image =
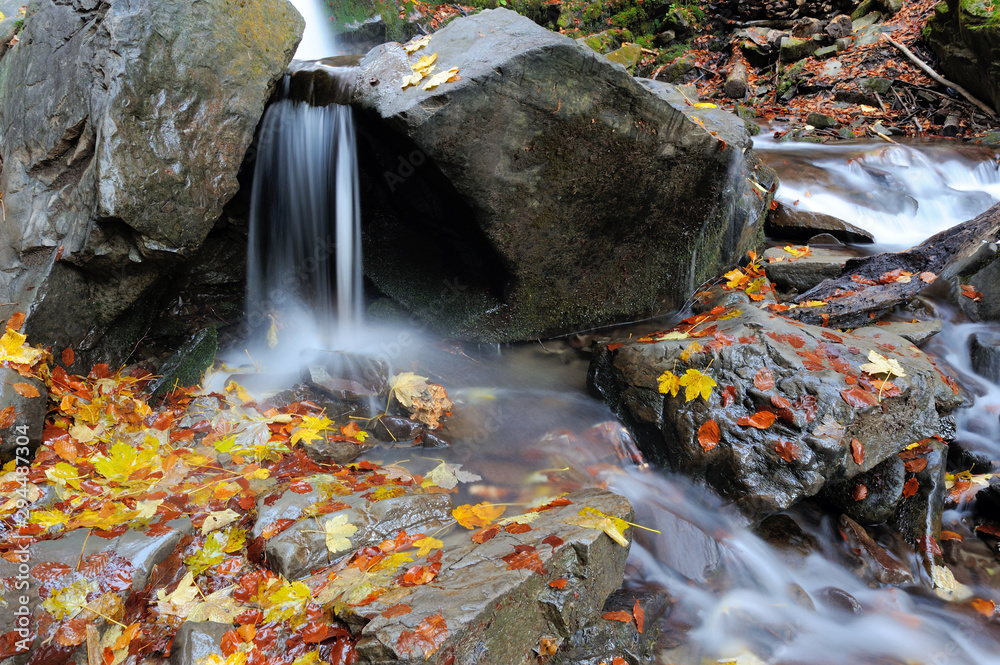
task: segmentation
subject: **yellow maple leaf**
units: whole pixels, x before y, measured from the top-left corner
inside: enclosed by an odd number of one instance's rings
[[[27,346],[25,335],[8,328],[0,339],[0,362],[8,362],[17,364],[32,365],[40,359],[44,355],[44,351]]]
[[[861,365],[860,369],[872,375],[882,375],[902,377],[906,376],[904,369],[897,360],[885,357],[873,350],[870,350],[868,356],[870,362]]]
[[[727,279],[727,287],[732,288],[737,288],[747,280],[749,276],[740,269],[737,268],[725,273],[724,278]]]
[[[401,405],[408,408],[412,406],[412,399],[420,395],[428,390],[427,377],[419,376],[412,372],[404,372],[391,377],[389,384],[390,389]]]
[[[669,394],[672,396],[676,396],[680,387],[679,378],[670,371],[664,371],[658,378],[658,389],[661,394]]]
[[[324,438],[324,432],[330,429],[333,422],[324,416],[303,416],[301,425],[292,432],[291,441],[293,445],[301,441],[307,444],[311,443],[315,440]]]
[[[473,529],[486,526],[502,515],[505,510],[505,506],[497,506],[488,502],[484,502],[474,505],[465,504],[454,509],[452,513],[459,524],[468,529]]]
[[[711,394],[713,387],[717,385],[715,380],[696,369],[688,369],[684,375],[678,381],[679,385],[685,387],[685,402],[689,402],[701,395],[703,399],[708,400]]]
[[[423,89],[426,90],[430,90],[435,88],[444,83],[458,80],[460,77],[458,76],[459,68],[455,67],[451,68],[451,69],[435,74],[424,84]]]
[[[701,344],[700,345],[697,341],[693,341],[688,345],[680,355],[680,359],[685,362],[689,360],[691,356],[695,354],[700,353],[704,350]]]
[[[410,54],[428,45],[431,39],[431,35],[428,34],[411,40],[403,46],[406,53]]]
[[[415,72],[423,70],[428,70],[436,61],[438,53],[434,51],[434,53],[427,55],[426,54],[420,57],[415,63],[411,64],[411,70]]]
[[[349,537],[359,530],[355,525],[348,522],[347,515],[341,514],[327,520],[323,526],[326,545],[330,553],[337,553],[350,549],[352,544]]]
[[[413,544],[419,548],[417,554],[419,556],[425,556],[433,549],[439,549],[443,547],[443,541],[432,537],[427,537],[414,541]]]
[[[621,519],[604,513],[591,507],[585,507],[579,511],[578,515],[561,521],[565,523],[603,531],[618,544],[627,548],[629,544],[622,532],[629,527],[628,523]]]

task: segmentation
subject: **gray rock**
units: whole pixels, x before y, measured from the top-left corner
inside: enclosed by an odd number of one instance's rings
[[[305,509],[329,496],[337,481],[331,476],[318,476],[311,479],[312,491],[305,493],[286,491],[269,506],[265,496],[258,501],[259,517],[252,530],[253,537],[260,537],[265,529],[280,519],[296,520],[294,524],[267,540],[264,551],[271,568],[288,579],[301,579],[314,570],[328,565],[357,548],[373,545],[396,535],[399,531],[432,533],[450,520],[451,496],[444,494],[412,493],[376,501],[372,501],[356,494],[341,496],[334,494],[330,500],[343,504],[343,508],[316,518],[306,516]],[[358,528],[350,538],[351,549],[334,555],[327,550],[324,534],[320,532],[327,521],[341,515],[345,516],[348,522]]]
[[[316,61],[294,61],[289,68],[288,89],[287,94],[290,99],[306,102],[312,106],[327,106],[331,104],[349,104],[353,92],[355,67],[360,60],[360,56],[332,57]]]
[[[736,343],[710,345],[683,362],[680,358],[691,339],[655,341],[617,340],[613,350],[600,344],[593,360],[588,381],[630,428],[647,459],[701,480],[729,499],[751,520],[758,520],[817,493],[826,483],[851,479],[901,451],[907,444],[945,431],[942,417],[961,403],[925,355],[900,337],[883,332],[872,339],[800,324],[751,305],[735,303],[713,321],[699,324]],[[896,359],[906,368],[907,377],[893,379],[901,394],[892,398],[845,382],[846,373],[858,374],[871,349]],[[697,396],[686,402],[683,388],[674,396],[659,393],[658,378],[667,370],[681,376],[688,368],[709,374],[716,383],[707,400]],[[738,421],[768,410],[778,413],[778,419],[764,430]],[[718,445],[701,445],[698,431],[713,419],[721,432]],[[856,462],[851,446],[856,438],[863,452]],[[723,396],[729,394],[731,403],[723,407]],[[704,306],[721,305],[724,301],[712,300]]]
[[[940,545],[941,524],[946,494],[946,466],[948,445],[933,438],[923,442],[919,448],[908,453],[919,452],[908,461],[927,460],[927,465],[918,471],[907,472],[907,481],[916,480],[917,490],[901,502],[895,515],[890,523],[918,555],[923,565],[923,581],[933,587],[930,575],[933,566],[942,564]]]
[[[807,39],[811,37],[815,34],[819,34],[823,32],[823,23],[819,19],[811,17],[804,17],[794,22],[792,28],[792,36],[801,39]]]
[[[841,51],[849,49],[853,44],[853,39],[849,37],[843,37],[836,40],[835,44]]]
[[[562,639],[559,650],[546,664],[551,665],[579,665],[583,663],[613,662],[615,657],[624,657],[626,662],[649,663],[656,662],[660,650],[658,639],[661,633],[660,618],[664,616],[669,608],[670,599],[665,590],[621,589],[608,596],[601,613],[622,611],[633,614],[636,601],[643,610],[644,630],[639,633],[635,622],[608,621],[598,614],[594,614],[589,621],[568,639]]]
[[[820,129],[836,127],[839,123],[836,117],[816,112],[812,112],[808,114],[806,122],[816,128]]]
[[[830,45],[817,49],[814,54],[814,57],[818,59],[824,59],[836,55],[841,49],[836,45]]]
[[[942,324],[940,320],[923,320],[925,321],[902,322],[880,322],[875,325],[866,328],[890,333],[902,337],[916,346],[920,346],[942,330]],[[856,329],[855,334],[865,335],[864,329]]]
[[[365,615],[374,617],[363,626],[357,648],[362,659],[375,662],[424,661],[424,652],[407,653],[399,650],[399,638],[403,631],[412,631],[426,618],[440,614],[448,629],[447,637],[434,653],[434,663],[479,663],[483,665],[506,665],[523,662],[545,635],[559,643],[593,622],[609,595],[621,585],[628,548],[617,544],[601,531],[568,524],[562,520],[574,517],[585,506],[632,521],[628,500],[602,490],[590,489],[568,494],[572,504],[541,512],[529,531],[520,534],[500,533],[482,544],[467,541],[465,545],[447,550],[441,559],[441,568],[433,584],[410,587],[407,595],[384,595],[365,607]],[[544,574],[525,569],[509,569],[502,557],[516,555],[515,547],[526,546],[536,553]],[[380,613],[399,601],[411,606],[411,612],[388,619]],[[327,598],[321,595],[320,602],[339,613],[344,611],[335,596]],[[357,625],[358,617],[348,608],[342,619]],[[556,579],[568,580],[564,589],[549,587],[549,582]],[[551,545],[542,541],[552,535],[562,541]],[[450,601],[441,603],[442,588]]]
[[[970,349],[973,368],[978,374],[995,382],[1000,381],[1000,333],[992,332],[977,332],[972,335]]]
[[[857,32],[874,24],[881,18],[881,14],[877,11],[870,11],[870,7],[877,4],[878,0],[864,0],[855,11],[852,15],[852,25],[853,31]]]
[[[825,29],[826,34],[836,40],[850,36],[853,32],[853,25],[849,16],[844,14],[840,14],[829,21]]]
[[[907,584],[913,582],[913,576],[903,563],[897,560],[883,547],[872,538],[863,527],[846,515],[842,515],[840,519],[840,529],[851,552],[867,567],[875,581],[882,584],[897,585]]]
[[[335,351],[319,351],[311,353],[302,368],[301,375],[303,383],[324,392],[337,399],[352,401],[369,399],[377,396],[387,390],[389,377],[389,368],[385,361],[366,355]]]
[[[48,392],[45,386],[39,379],[23,377],[12,369],[0,366],[0,411],[12,407],[14,412],[14,422],[8,427],[0,428],[0,465],[20,457],[18,465],[23,466],[33,457],[35,451],[41,443],[47,407]],[[26,383],[39,391],[39,397],[24,397],[13,388],[15,383]]]
[[[841,512],[850,519],[865,525],[871,525],[883,523],[894,515],[901,499],[905,477],[904,462],[897,456],[892,456],[870,470],[856,476],[848,481],[828,484],[820,494],[819,498],[837,512]],[[863,490],[858,489],[863,486]]]
[[[779,55],[780,61],[784,63],[790,63],[795,62],[811,55],[821,46],[821,42],[811,39],[799,39],[792,37],[785,37],[781,39]]]
[[[149,389],[152,395],[163,395],[177,388],[198,385],[207,369],[213,365],[218,347],[218,338],[216,329],[212,327],[197,332],[168,359],[159,370],[159,377],[149,385]]]
[[[794,289],[801,293],[815,286],[824,280],[836,277],[841,274],[848,259],[856,255],[847,249],[839,249],[811,247],[811,256],[797,258],[780,248],[771,248],[765,251],[765,260],[781,259],[773,263],[768,262],[764,266],[766,275],[777,286],[785,290]]]
[[[888,93],[892,85],[892,80],[882,77],[859,78],[858,83],[862,89],[868,92],[883,94]]]
[[[59,348],[72,346],[81,357],[101,351],[102,339],[115,320],[141,300],[150,300],[159,279],[198,249],[238,187],[236,178],[266,101],[292,55],[302,30],[302,20],[286,0],[208,1],[194,5],[190,3],[72,0],[31,3],[19,44],[0,59],[0,188],[6,208],[6,223],[0,227],[0,260],[6,269],[0,277],[0,302],[0,320],[16,311],[29,312],[26,329],[30,339]],[[120,362],[144,332],[142,327],[125,347],[107,350],[109,360]]]
[[[223,653],[220,645],[225,634],[233,629],[233,625],[214,622],[194,622],[186,621],[180,625],[171,644],[169,661],[170,665],[197,665],[214,654],[223,658]]]
[[[825,233],[820,233],[810,237],[807,243],[808,246],[817,245],[831,245],[837,247],[842,246],[844,243],[840,240],[831,234],[824,232]]]
[[[779,202],[777,208],[769,213],[765,229],[769,236],[785,240],[802,241],[819,232],[829,233],[845,243],[872,243],[875,237],[863,229],[833,216],[799,209]]]
[[[359,70],[356,102],[376,165],[366,175],[374,185],[371,198],[363,200],[367,229],[365,273],[383,292],[446,334],[491,341],[524,339],[679,306],[694,285],[715,274],[759,241],[762,207],[746,180],[751,174],[769,190],[772,175],[743,154],[752,145],[741,120],[718,109],[677,108],[659,93],[676,90],[662,83],[637,80],[590,49],[510,11],[498,8],[455,20],[433,35],[427,48],[408,57],[400,46],[381,46],[364,57]],[[462,79],[425,91],[422,86],[400,87],[413,59],[435,51],[439,68],[459,67]]]

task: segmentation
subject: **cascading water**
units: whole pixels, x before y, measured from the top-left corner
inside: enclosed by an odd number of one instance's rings
[[[302,39],[294,57],[299,60],[314,60],[335,55],[339,53],[331,26],[331,21],[324,17],[322,7],[322,0],[290,0],[305,20],[305,28]]]
[[[281,327],[293,323],[299,329],[313,329],[318,337],[312,341],[328,347],[344,343],[359,329],[362,295],[359,198],[356,146],[350,106],[333,104],[319,108],[285,98],[269,106],[261,125],[251,200],[247,274],[248,321],[260,327],[269,323]],[[350,70],[343,74],[343,80],[350,80]]]

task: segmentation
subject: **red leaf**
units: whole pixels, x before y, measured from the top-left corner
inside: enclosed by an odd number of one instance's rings
[[[824,338],[840,344],[843,344],[844,341],[842,337],[836,334],[829,331],[822,331],[821,334]]]
[[[803,358],[803,366],[810,371],[822,371],[826,368],[823,362],[823,358],[819,350],[815,351],[803,350],[805,351],[797,351],[797,355]]]
[[[766,335],[779,342],[790,344],[794,349],[799,349],[805,346],[806,340],[802,337],[798,335],[789,333],[786,334],[782,333],[767,332]]]
[[[769,428],[774,423],[776,416],[772,411],[759,411],[752,416],[739,419],[738,424],[744,427],[753,427],[762,430]]]
[[[62,363],[68,367],[72,365],[75,359],[74,351],[72,347],[68,347],[62,351],[61,355]]]
[[[862,483],[858,483],[855,488],[853,492],[852,497],[855,501],[860,501],[866,498],[868,494],[868,490],[866,486]]]
[[[625,344],[622,343],[610,343],[606,346],[609,352],[613,352],[620,348]]]
[[[304,480],[294,481],[289,487],[289,490],[295,493],[301,494],[305,494],[311,492],[313,488],[311,484]]]
[[[631,622],[633,620],[633,616],[629,612],[622,610],[617,611],[607,612],[601,615],[602,617],[608,620],[619,621],[625,623]]]
[[[903,490],[902,494],[904,498],[908,498],[912,496],[916,493],[919,488],[919,482],[916,477],[910,477],[904,484]]]
[[[764,367],[756,373],[753,380],[754,384],[759,390],[766,391],[774,387],[775,383],[772,371],[768,368]]]
[[[428,566],[417,565],[410,568],[404,574],[400,586],[414,586],[426,584],[434,579],[438,575],[434,565]]]
[[[920,549],[930,554],[937,555],[941,555],[942,551],[934,536],[922,536],[917,539],[917,544]]]
[[[928,462],[926,458],[916,458],[907,461],[904,463],[904,467],[907,472],[917,473],[924,470],[927,466]]]
[[[497,535],[501,528],[499,525],[490,525],[479,530],[473,533],[471,537],[473,541],[479,544],[483,544]]]
[[[639,633],[642,634],[644,629],[644,612],[640,605],[636,599],[633,609],[633,614],[637,627]]]
[[[565,588],[568,583],[568,580],[564,578],[560,578],[550,582],[549,585],[551,588],[561,589]]]
[[[394,618],[408,613],[412,611],[412,607],[404,603],[399,603],[392,606],[381,612],[381,616],[385,618]]]
[[[547,573],[537,552],[533,547],[526,545],[515,546],[515,552],[507,555],[501,558],[508,564],[508,570],[526,569],[543,575]]]
[[[553,550],[562,545],[565,542],[559,536],[551,535],[542,540],[543,544],[549,545]]]
[[[855,408],[862,408],[878,404],[878,398],[874,395],[858,387],[852,387],[841,391],[841,395],[844,401]]]
[[[796,401],[792,403],[792,408],[803,413],[804,416],[807,423],[815,419],[817,413],[818,403],[816,397],[810,394],[805,394]]]
[[[222,637],[220,645],[223,655],[228,657],[239,649],[240,640],[237,634],[234,630],[228,630]]]
[[[295,520],[287,518],[280,518],[268,524],[262,531],[261,536],[266,540],[268,540],[279,534],[296,522]]]
[[[9,427],[15,423],[17,415],[15,411],[15,407],[12,405],[0,410],[0,429],[4,429]]]
[[[775,449],[783,460],[787,462],[793,462],[799,457],[799,451],[797,447],[794,443],[782,439],[778,439]]]
[[[727,407],[736,400],[738,395],[736,387],[733,385],[728,385],[722,392],[722,404],[723,408]]]
[[[850,446],[853,460],[859,466],[863,464],[864,460],[864,448],[862,443],[857,438],[852,438]]]
[[[976,531],[990,535],[995,537],[1000,538],[1000,526],[995,524],[989,523],[988,524],[984,524],[976,526]]]
[[[69,565],[57,562],[44,562],[36,565],[31,569],[31,576],[38,580],[44,584],[48,584],[56,580],[69,573],[73,570]]]
[[[532,528],[529,524],[513,522],[508,524],[504,526],[504,530],[509,533],[513,534],[517,534],[526,532],[531,530]]]
[[[439,613],[424,619],[418,624],[415,631],[403,631],[397,640],[396,645],[397,651],[409,654],[419,650],[427,660],[440,646],[446,640],[448,631],[445,619]]]
[[[718,424],[713,420],[707,420],[699,429],[697,435],[698,441],[701,446],[706,452],[714,448],[719,442],[721,434]]]

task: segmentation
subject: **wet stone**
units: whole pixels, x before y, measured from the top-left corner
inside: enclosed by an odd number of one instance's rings
[[[804,532],[794,518],[785,514],[776,514],[764,519],[756,529],[756,534],[772,546],[781,551],[792,553],[805,556],[816,550],[818,544],[814,538]]]
[[[769,214],[765,229],[769,236],[785,240],[802,241],[819,232],[829,233],[845,243],[873,243],[874,237],[867,231],[831,215],[798,209],[793,206],[779,203],[777,208]]]
[[[822,129],[836,127],[838,123],[836,117],[816,112],[811,112],[807,117],[806,123],[818,129]],[[817,50],[817,55],[820,53]]]
[[[918,455],[913,459],[926,459],[927,465],[919,471],[907,473],[907,482],[916,482],[916,491],[909,496],[904,498],[891,522],[893,527],[917,553],[923,563],[925,572],[930,573],[935,565],[941,565],[940,537],[942,516],[946,494],[946,463],[948,445],[936,440],[930,440],[921,444]]]
[[[767,263],[763,266],[768,277],[775,285],[784,290],[795,289],[801,293],[815,286],[824,280],[836,277],[841,274],[848,259],[853,258],[855,254],[846,249],[812,247],[810,250],[812,255],[798,258],[779,248],[773,248],[766,250],[764,255],[766,260],[773,258],[783,260],[773,263]]]
[[[817,599],[820,604],[831,609],[847,614],[858,615],[862,614],[864,610],[858,601],[849,593],[836,587],[825,587],[818,592]]]
[[[867,567],[875,581],[883,584],[898,585],[907,584],[913,582],[913,576],[903,563],[897,560],[883,547],[876,542],[867,532],[865,528],[846,515],[842,515],[840,519],[840,531],[844,536],[847,546],[856,557]]]
[[[303,382],[338,399],[349,400],[363,400],[378,396],[388,388],[388,366],[384,361],[365,355],[331,351],[319,351],[312,353],[303,366],[301,372]]]
[[[825,28],[825,32],[834,39],[839,39],[849,37],[853,31],[853,25],[849,16],[842,14],[831,19]]]
[[[422,621],[440,614],[448,629],[447,638],[438,646],[429,663],[476,663],[482,665],[507,665],[519,662],[542,645],[542,637],[561,643],[593,621],[610,594],[621,586],[628,549],[612,541],[603,531],[565,523],[585,506],[631,521],[632,510],[627,499],[600,489],[588,489],[566,495],[572,504],[543,511],[526,532],[514,534],[503,531],[481,545],[473,542],[443,552],[441,569],[432,584],[403,588],[403,595],[381,596],[363,608],[363,616],[339,604],[337,595],[319,597],[319,602],[349,623],[363,624],[357,650],[363,660],[378,662],[425,662],[424,652],[409,652],[400,638],[404,631],[413,631]],[[516,554],[515,546],[536,554],[543,573],[521,568],[510,569],[502,557]],[[382,613],[398,602],[411,607],[407,613],[387,619]],[[555,580],[567,580],[562,589],[549,585]]]
[[[904,463],[898,456],[891,456],[874,468],[847,481],[827,485],[818,497],[836,512],[842,512],[854,521],[867,525],[878,524],[884,522],[893,516],[902,497],[905,476]]]
[[[47,390],[42,382],[34,378],[25,378],[12,369],[4,367],[0,369],[0,411],[13,407],[14,421],[10,426],[0,429],[0,464],[6,463],[19,457],[23,460],[31,458],[41,442],[48,397]],[[26,383],[39,391],[39,397],[24,397],[13,388],[15,383]]]
[[[916,346],[920,346],[943,329],[941,320],[931,320],[908,322],[892,322],[880,323],[866,328],[877,330],[897,335],[909,341]],[[856,333],[865,329],[856,329]]]
[[[424,429],[422,423],[406,418],[394,416],[382,416],[376,420],[371,430],[374,436],[380,441],[393,443],[411,441],[417,438]]]
[[[197,665],[213,655],[223,656],[221,645],[223,636],[234,627],[230,624],[211,622],[193,622],[185,621],[178,629],[171,645],[169,661],[170,665]]]

